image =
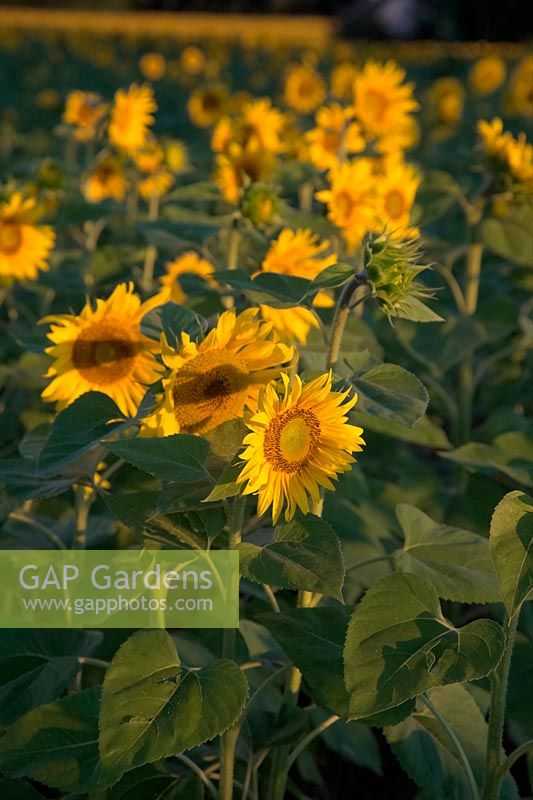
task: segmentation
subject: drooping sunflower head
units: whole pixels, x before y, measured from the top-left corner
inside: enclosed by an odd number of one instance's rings
[[[354,111],[367,133],[374,136],[380,137],[401,126],[407,116],[418,109],[418,104],[413,95],[413,85],[405,82],[405,73],[392,59],[384,64],[369,60],[355,78],[354,83]]]
[[[206,88],[201,88],[194,91],[189,98],[187,105],[188,114],[192,122],[198,127],[204,128],[213,126],[225,113],[229,99],[227,89],[222,85],[216,84]]]
[[[476,94],[483,96],[490,95],[502,85],[505,79],[506,73],[505,61],[497,55],[488,55],[478,60],[471,69],[468,77],[470,85]]]
[[[20,193],[14,193],[8,201],[0,205],[0,279],[15,280],[36,280],[39,270],[48,270],[48,257],[55,241],[55,233],[50,226],[38,224],[38,212],[35,198],[24,199]]]
[[[88,201],[93,203],[97,203],[109,198],[117,200],[122,200],[125,196],[128,185],[123,166],[121,162],[117,157],[111,156],[106,156],[96,164],[86,178],[82,185],[83,194]]]
[[[181,346],[177,349],[170,347],[166,339],[162,338],[163,361],[171,371],[169,377],[164,379],[164,394],[154,415],[145,421],[144,433],[155,435],[168,435],[181,432],[201,434],[213,429],[225,422],[242,416],[246,408],[255,408],[260,389],[277,376],[293,355],[292,348],[280,342],[269,322],[256,319],[259,309],[248,309],[237,316],[233,310],[224,312],[220,317],[217,325],[200,344],[193,343],[185,332],[181,334]]]
[[[89,141],[95,137],[99,125],[106,113],[106,107],[102,102],[101,97],[95,93],[79,91],[73,91],[67,97],[63,120],[74,128],[74,137],[79,141]]]
[[[128,90],[121,89],[116,92],[108,132],[111,143],[118,148],[131,153],[142,147],[145,143],[150,125],[154,122],[154,114],[157,108],[152,88],[146,85],[139,86],[133,83]]]
[[[79,315],[63,315],[46,317],[41,322],[50,324],[48,338],[53,344],[45,350],[54,360],[46,375],[51,381],[42,393],[42,399],[48,402],[55,402],[59,411],[88,391],[98,391],[110,396],[125,415],[134,415],[148,386],[158,380],[161,370],[155,357],[160,345],[141,334],[140,325],[142,317],[161,301],[154,299],[142,304],[131,283],[118,285],[107,300],[98,299],[94,307],[87,303]]]
[[[246,423],[251,432],[243,439],[246,448],[240,457],[246,462],[237,480],[245,484],[243,494],[254,494],[258,496],[258,514],[263,515],[271,506],[274,525],[285,508],[285,521],[292,519],[298,507],[305,515],[320,501],[320,488],[335,489],[332,481],[349,469],[354,460],[352,453],[361,451],[363,446],[362,429],[349,424],[347,414],[356,402],[356,396],[350,397],[349,392],[332,391],[332,373],[327,373],[304,385],[298,375],[291,386],[287,375],[283,374],[283,394],[279,394],[274,385],[269,385],[260,396],[258,410]]]
[[[291,66],[288,72],[285,80],[284,91],[284,100],[286,105],[299,113],[306,114],[315,111],[324,101],[326,94],[326,88],[323,80],[319,74],[311,64],[300,64]]]
[[[170,300],[178,304],[182,304],[186,301],[187,296],[179,281],[180,277],[187,275],[196,275],[211,283],[213,282],[212,276],[214,271],[213,265],[205,259],[200,257],[197,253],[192,251],[183,254],[165,265],[165,273],[159,280],[161,287],[160,295],[162,303]]]
[[[320,191],[316,195],[317,199],[327,204],[328,208],[328,218],[341,230],[349,248],[353,250],[360,242],[366,232],[374,227],[376,215],[376,206],[374,166],[371,159],[365,158],[360,158],[350,162],[345,162],[332,169],[328,175],[330,189]]]

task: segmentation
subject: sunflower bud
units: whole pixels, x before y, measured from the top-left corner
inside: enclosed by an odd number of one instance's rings
[[[370,240],[367,247],[366,268],[367,281],[371,284],[374,295],[389,317],[404,316],[409,300],[415,297],[419,300],[432,297],[432,292],[416,280],[419,274],[426,270],[427,266],[419,265],[420,252],[418,240],[412,238],[392,239],[385,235],[379,235]]]

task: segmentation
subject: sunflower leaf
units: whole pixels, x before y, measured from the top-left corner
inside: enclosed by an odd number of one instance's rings
[[[455,628],[443,617],[436,590],[428,581],[415,575],[396,573],[385,578],[371,588],[357,607],[349,623],[344,653],[346,686],[350,693],[349,718],[355,719],[382,712],[437,686],[478,679],[491,673],[499,662],[503,648],[503,631],[495,621],[483,619],[474,621],[460,629]]]
[[[352,381],[358,393],[358,399],[357,410],[375,416],[411,427],[422,418],[427,408],[429,400],[428,392],[420,380],[414,375],[404,368],[394,364],[382,364],[362,373],[353,376]]]
[[[533,498],[519,490],[507,494],[496,507],[492,518],[490,530],[490,546],[504,601],[509,616],[514,616],[533,589]]]
[[[310,290],[311,282],[305,279],[289,275],[265,272],[259,273],[255,278],[251,278],[244,270],[238,269],[236,270],[225,270],[214,272],[214,278],[243,294],[253,303],[258,305],[265,304],[273,307],[286,308],[297,306],[303,303]]]
[[[166,437],[142,437],[127,439],[106,443],[107,449],[115,455],[132,465],[160,479],[183,484],[195,483],[207,478],[209,475],[204,465],[209,452],[209,443],[201,437],[188,434],[176,434]]]
[[[190,671],[182,667],[172,639],[164,630],[140,631],[130,637],[118,650],[106,674],[103,686],[100,720],[100,748],[104,774],[118,770],[126,771],[184,751],[222,734],[240,715],[248,694],[248,686],[244,674],[233,661],[218,660],[199,670]]]
[[[294,519],[287,524],[277,526],[274,538],[271,542],[260,544],[247,540],[239,545],[241,574],[252,580],[278,587],[320,592],[325,595],[342,599],[341,591],[344,580],[345,569],[341,546],[338,537],[327,522],[311,514]]]

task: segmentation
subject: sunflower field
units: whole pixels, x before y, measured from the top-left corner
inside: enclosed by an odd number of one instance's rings
[[[304,35],[301,42],[257,37],[194,37],[9,28],[0,30],[0,534],[4,560],[8,551],[121,551],[238,551],[240,628],[180,627],[18,627],[4,616],[0,639],[0,794],[3,799],[90,798],[97,800],[340,800],[349,799],[514,800],[533,797],[533,531],[533,448],[531,355],[533,340],[533,147],[527,140],[533,114],[533,56],[518,45],[353,43]]]

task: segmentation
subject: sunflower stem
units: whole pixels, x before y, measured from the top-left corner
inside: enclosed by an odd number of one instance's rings
[[[505,641],[503,653],[500,663],[491,676],[491,700],[489,714],[487,743],[485,781],[483,800],[498,800],[500,793],[500,787],[503,776],[502,767],[502,741],[504,728],[507,691],[511,661],[518,621],[519,610],[505,624]]]
[[[84,550],[86,546],[86,540],[88,521],[91,504],[91,495],[84,486],[79,486],[75,488],[75,531],[73,547],[74,550]]]
[[[241,233],[239,223],[239,216],[235,215],[232,220],[228,233],[227,269],[234,270],[238,268],[239,249],[241,240]],[[226,309],[230,309],[234,307],[234,299],[232,295],[228,295],[223,298],[223,303]]]
[[[326,365],[327,369],[334,369],[339,358],[343,334],[350,311],[350,307],[355,293],[366,284],[366,279],[362,273],[358,273],[345,285],[339,297],[334,316],[329,347],[327,355],[327,361]],[[362,309],[363,305],[361,300],[357,306]]]
[[[239,733],[240,723],[238,719],[233,726],[220,737],[220,767],[219,800],[232,800],[233,794],[235,751]],[[228,550],[236,549],[242,538],[243,521],[246,502],[245,497],[237,496],[231,508],[231,512],[228,516]],[[236,642],[236,629],[231,628],[223,630],[222,656],[226,659],[235,660]]]
[[[146,249],[143,269],[142,282],[142,287],[144,291],[148,292],[153,288],[154,270],[157,253],[157,248],[153,245],[149,245]],[[160,197],[155,194],[150,197],[148,212],[148,219],[151,223],[157,221],[159,214]]]

